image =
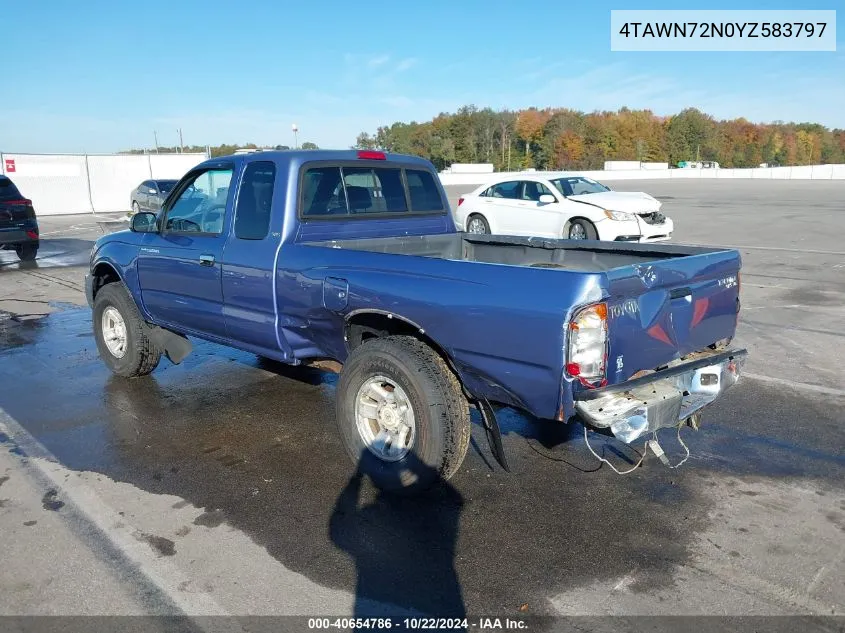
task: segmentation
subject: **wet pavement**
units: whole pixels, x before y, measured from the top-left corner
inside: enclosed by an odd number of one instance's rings
[[[444,604],[463,606],[470,613],[516,613],[523,604],[534,614],[556,612],[554,598],[588,585],[636,575],[632,589],[644,598],[675,587],[679,569],[697,568],[701,535],[721,529],[714,513],[726,500],[752,498],[760,487],[794,481],[812,488],[820,501],[838,499],[845,487],[841,413],[845,398],[821,397],[746,379],[707,412],[701,432],[684,431],[693,456],[679,471],[667,469],[650,457],[637,472],[620,478],[587,453],[580,426],[530,420],[508,409],[500,413],[512,474],[496,467],[475,419],[473,442],[464,465],[447,487],[420,499],[381,498],[365,484],[358,507],[342,494],[353,472],[334,429],[334,374],[294,369],[202,341],[180,367],[165,360],[150,377],[128,380],[112,377],[98,358],[87,308],[66,308],[38,319],[20,320],[9,316],[0,322],[0,406],[70,469],[97,473],[151,493],[173,495],[205,511],[193,524],[213,529],[224,523],[246,534],[284,566],[325,587],[343,589],[370,600],[442,615]],[[751,557],[765,526],[751,524],[730,527],[730,557]],[[622,455],[635,457],[628,448],[595,439],[607,456],[623,467]],[[845,531],[845,505],[807,520],[828,522]],[[668,433],[662,444],[675,462],[683,455]],[[788,519],[788,508],[764,510],[776,520]],[[180,549],[178,536],[163,547]]]
[[[21,262],[14,251],[6,250],[0,250],[0,270],[38,271],[45,269],[73,266],[80,266],[88,264],[88,257],[94,244],[94,239],[83,239],[75,237],[66,238],[42,239],[36,260],[29,262]]]

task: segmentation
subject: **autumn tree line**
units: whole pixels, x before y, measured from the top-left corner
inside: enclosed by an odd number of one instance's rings
[[[453,163],[493,163],[497,170],[533,168],[548,170],[561,169],[602,169],[606,160],[635,160],[676,164],[681,161],[716,161],[723,167],[756,167],[763,163],[785,166],[836,163],[845,163],[845,130],[828,128],[816,123],[753,123],[745,119],[718,120],[692,107],[672,116],[658,116],[648,110],[622,110],[587,113],[564,108],[528,109],[519,111],[483,109],[471,105],[463,107],[453,114],[443,113],[428,122],[395,123],[378,128],[374,136],[364,131],[358,136],[355,147],[418,155],[430,159],[440,170]]]

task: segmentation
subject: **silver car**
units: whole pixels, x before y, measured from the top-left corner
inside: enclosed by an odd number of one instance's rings
[[[159,179],[157,180],[146,180],[133,190],[130,197],[130,206],[133,214],[143,211],[158,212],[166,197],[178,181],[174,179]]]

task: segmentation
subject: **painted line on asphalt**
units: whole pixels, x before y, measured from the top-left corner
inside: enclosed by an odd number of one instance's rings
[[[741,376],[750,378],[759,381],[779,385],[786,386],[801,390],[809,391],[826,395],[845,397],[845,390],[798,382],[785,379],[761,375],[747,372],[743,372]]]
[[[125,516],[121,516],[112,508],[81,479],[80,474],[63,466],[55,456],[6,412],[0,407],[0,432],[4,433],[20,448],[33,468],[56,489],[62,499],[72,504],[112,546],[139,570],[141,574],[187,616],[197,619],[194,624],[207,631],[231,631],[243,633],[244,629],[237,623],[235,619],[208,594],[180,591],[179,586],[185,586],[191,580],[178,567],[164,558],[159,558],[153,555],[149,545],[133,536],[141,531],[130,525]],[[199,616],[229,616],[211,618]]]
[[[716,244],[703,244],[697,243],[675,242],[676,245],[685,245],[701,247],[721,249],[750,250],[777,251],[803,253],[841,256],[845,257],[845,252],[807,249],[801,248],[772,247],[760,246],[747,246]]]

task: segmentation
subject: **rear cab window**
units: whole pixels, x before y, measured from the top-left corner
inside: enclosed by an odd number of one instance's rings
[[[397,163],[351,161],[334,163],[306,164],[302,175],[300,195],[300,217],[307,220],[336,218],[351,219],[379,216],[384,217],[426,214],[445,214],[448,209],[433,174],[424,168],[408,166]]]
[[[0,176],[0,201],[19,200],[23,198],[23,197],[13,182],[8,177]]]

